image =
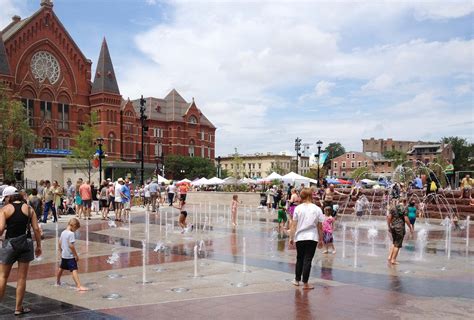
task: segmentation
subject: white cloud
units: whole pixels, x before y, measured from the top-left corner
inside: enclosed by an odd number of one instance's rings
[[[146,0],[146,3],[149,5],[156,5],[157,4],[157,0]]]
[[[472,88],[472,84],[470,83],[467,83],[460,85],[455,88],[455,91],[456,95],[460,96],[470,94],[472,95],[473,91]]]
[[[399,115],[422,106],[432,106],[436,110],[444,109],[446,102],[429,90],[432,80],[463,76],[472,77],[472,54],[474,40],[453,39],[445,41],[430,41],[415,39],[403,43],[379,45],[350,51],[341,49],[341,35],[346,29],[369,23],[383,25],[386,21],[396,19],[411,9],[421,19],[444,19],[463,16],[473,11],[464,3],[461,8],[449,4],[444,10],[439,10],[430,2],[423,2],[413,5],[409,2],[390,2],[381,4],[377,2],[301,2],[289,4],[285,2],[228,2],[216,3],[204,1],[174,2],[173,19],[155,26],[136,36],[135,44],[148,60],[138,57],[129,59],[129,64],[123,69],[128,71],[120,81],[121,91],[131,95],[165,95],[173,86],[188,99],[194,96],[198,105],[218,128],[218,152],[232,152],[234,147],[263,152],[287,149],[295,135],[303,133],[304,125],[288,123],[284,118],[276,124],[272,112],[281,104],[271,92],[291,87],[308,86],[320,79],[313,91],[299,98],[300,103],[309,103],[313,97],[334,98],[333,104],[341,104],[346,99],[328,96],[335,84],[345,80],[363,81],[362,92],[378,93],[387,90],[407,89],[412,98],[402,102],[386,102],[398,110]],[[378,128],[370,132],[376,133],[381,127],[396,138],[398,134],[390,127],[403,128],[385,123],[385,119],[366,120],[367,110],[361,110],[361,128],[346,134],[344,130],[353,120],[343,116],[335,117],[334,121],[339,121],[341,131],[336,131],[341,140],[353,141],[368,128]],[[335,125],[322,120],[317,130],[321,136]],[[315,120],[308,120],[308,131],[314,132]],[[396,123],[407,123],[404,118],[393,118]],[[292,105],[293,101],[286,100],[286,105]]]
[[[12,20],[13,15],[21,15],[23,11],[24,13],[24,8],[25,4],[24,1],[16,0],[0,0],[0,24],[1,28],[3,28],[9,24]]]
[[[335,85],[335,83],[327,81],[319,81],[315,87],[315,92],[316,96],[320,97],[325,95],[329,94],[332,89]]]

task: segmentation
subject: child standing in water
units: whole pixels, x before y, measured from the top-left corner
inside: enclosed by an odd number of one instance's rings
[[[233,198],[231,206],[231,213],[232,223],[234,227],[237,226],[237,218],[238,200],[238,195],[233,195]]]
[[[323,241],[325,249],[322,253],[326,254],[328,253],[330,248],[332,249],[331,253],[335,255],[336,251],[333,242],[333,227],[335,219],[332,215],[332,210],[329,206],[324,209],[325,218],[322,224],[323,236]]]
[[[281,233],[281,230],[283,226],[283,230],[287,222],[286,203],[286,199],[283,197],[278,203],[278,232]]]
[[[64,270],[69,270],[72,274],[73,279],[76,285],[76,290],[81,291],[87,291],[88,288],[81,286],[80,280],[79,280],[77,263],[79,259],[74,243],[75,243],[75,237],[74,232],[80,228],[80,221],[76,218],[71,218],[68,223],[67,228],[61,234],[59,241],[59,249],[61,252],[61,264],[58,270],[57,275],[57,285],[61,285],[61,277]]]
[[[416,220],[417,214],[417,210],[415,204],[415,203],[412,199],[412,202],[411,200],[407,209],[408,213],[408,218],[413,229]]]

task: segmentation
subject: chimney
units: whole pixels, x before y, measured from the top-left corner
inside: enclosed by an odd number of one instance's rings
[[[21,17],[17,15],[15,15],[12,17],[12,21],[15,23],[17,23],[21,21]]]

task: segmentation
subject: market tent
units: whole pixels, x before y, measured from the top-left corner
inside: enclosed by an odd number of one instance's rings
[[[300,175],[293,172],[290,172],[282,177],[282,180],[286,183],[294,184],[300,186],[298,185],[304,184],[305,186],[309,186],[310,180],[311,179]]]
[[[188,184],[191,183],[191,180],[185,178],[185,179],[178,181],[177,184],[188,183]]]
[[[163,177],[164,176],[158,175],[158,182],[159,184],[163,183],[168,184],[171,182]]]
[[[203,177],[203,178],[196,180],[191,183],[194,186],[201,186],[207,184],[208,180],[209,179],[207,179]]]
[[[282,180],[282,176],[276,173],[277,172],[272,172],[270,175],[263,179],[264,181],[268,181],[269,182],[273,180]]]
[[[377,182],[369,179],[363,179],[360,181],[364,184],[370,185],[374,185],[378,183]]]
[[[224,185],[237,185],[239,182],[236,178],[232,177],[228,177],[224,179],[223,182]]]
[[[210,179],[204,184],[207,185],[218,185],[223,184],[224,181],[223,180],[216,177],[214,177]]]
[[[326,179],[326,180],[328,184],[332,184],[336,185],[341,183],[337,180],[339,179],[327,178]]]
[[[256,184],[257,182],[257,181],[250,178],[244,178],[238,181],[240,182],[238,183],[243,184]]]
[[[342,179],[336,179],[338,180],[340,184],[347,185],[351,185],[352,183],[352,182]]]

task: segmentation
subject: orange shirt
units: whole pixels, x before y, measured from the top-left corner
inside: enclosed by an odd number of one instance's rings
[[[184,185],[180,185],[179,188],[179,193],[182,194],[186,194],[188,190],[187,186],[183,184]]]
[[[92,198],[92,191],[90,185],[84,183],[84,184],[81,185],[79,189],[79,192],[82,200],[91,200]]]

